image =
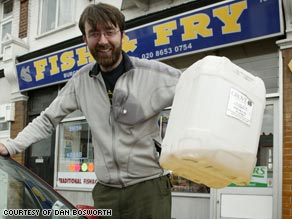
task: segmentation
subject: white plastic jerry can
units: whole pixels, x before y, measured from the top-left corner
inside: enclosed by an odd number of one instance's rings
[[[166,169],[170,170],[176,175],[181,176],[197,183],[204,184],[212,188],[222,188],[232,183],[239,185],[247,185],[250,179],[256,163],[256,157],[265,106],[265,98],[266,92],[264,84],[262,80],[246,71],[233,63],[225,57],[208,56],[193,64],[184,71],[177,85],[173,105],[170,114],[165,136],[162,143],[162,151],[160,161],[161,166]]]

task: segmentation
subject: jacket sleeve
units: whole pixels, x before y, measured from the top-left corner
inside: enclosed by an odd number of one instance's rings
[[[155,82],[156,82],[153,90],[149,93],[150,99],[149,104],[151,107],[153,112],[156,113],[160,112],[162,110],[167,107],[171,106],[174,98],[176,86],[178,82],[181,75],[181,71],[172,67],[166,65],[160,62],[160,66],[158,70],[155,75]]]
[[[181,74],[181,71],[165,64],[154,60],[141,60],[132,58],[135,68],[131,71],[127,72],[125,76],[126,80],[119,80],[116,85],[115,89],[115,93],[113,97],[113,112],[115,120],[123,124],[132,125],[142,122],[156,115],[165,108],[171,106],[174,98],[175,90],[177,84]]]
[[[15,139],[8,139],[4,142],[3,142],[10,154],[11,155],[18,153],[26,149],[30,145],[46,138],[50,136],[54,129],[65,116],[70,113],[79,108],[78,106],[78,102],[76,98],[76,92],[75,88],[74,83],[75,78],[71,78],[60,92],[53,102],[36,118],[30,123],[19,133]]]

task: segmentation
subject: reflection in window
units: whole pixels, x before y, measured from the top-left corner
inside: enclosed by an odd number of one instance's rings
[[[73,207],[58,194],[42,181],[41,181],[25,169],[15,162],[11,162],[11,160],[0,157],[0,186],[1,190],[0,203],[0,218],[25,218],[27,217],[15,216],[8,216],[6,217],[1,215],[3,209],[16,210],[13,212],[18,212],[19,209],[33,209],[35,214],[40,217],[34,216],[28,218],[43,218],[42,214],[40,209],[54,209],[54,210],[65,209],[72,209]],[[84,217],[72,216],[61,216],[59,217],[55,215],[47,218],[62,219],[66,219],[68,218],[73,219],[82,218]],[[34,210],[38,209],[38,211]]]
[[[60,150],[59,154],[64,163],[67,161],[72,162],[70,161],[84,162],[82,160],[93,161],[93,149],[91,141],[90,131],[87,123],[84,119],[83,121],[78,121],[66,122],[62,125],[61,136]],[[63,165],[58,169],[63,171],[70,170],[69,166]]]

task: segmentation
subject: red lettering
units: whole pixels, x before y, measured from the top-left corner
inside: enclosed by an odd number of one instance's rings
[[[95,179],[84,179],[83,182],[85,184],[96,184],[97,180]]]
[[[75,184],[81,184],[81,179],[79,178],[58,178],[59,182],[66,184],[70,184],[68,183]]]

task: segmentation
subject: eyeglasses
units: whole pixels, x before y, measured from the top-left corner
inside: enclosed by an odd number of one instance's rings
[[[104,32],[93,31],[95,32],[90,32],[88,33],[88,37],[92,39],[100,39],[103,34],[106,39],[110,39],[116,35],[120,30],[109,30]]]

